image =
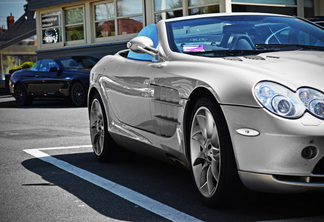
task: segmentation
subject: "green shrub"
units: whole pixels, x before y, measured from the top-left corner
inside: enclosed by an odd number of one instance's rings
[[[31,68],[34,64],[34,62],[26,62],[21,65],[13,68],[12,67],[9,71],[9,74],[15,73],[14,72],[22,69]]]

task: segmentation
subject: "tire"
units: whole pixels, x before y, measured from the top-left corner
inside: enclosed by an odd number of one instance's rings
[[[90,133],[91,141],[94,153],[99,161],[104,162],[112,162],[124,158],[128,158],[133,157],[135,153],[124,149],[118,146],[114,141],[108,131],[107,122],[107,117],[100,94],[96,93],[89,104],[90,104],[89,116],[90,122]]]
[[[15,86],[15,90],[14,94],[16,101],[16,102],[18,105],[19,106],[23,106],[30,105],[32,103],[32,99],[27,95],[27,91],[25,87],[21,84],[19,84]]]
[[[225,119],[219,107],[210,98],[199,98],[195,104],[190,116],[190,123],[188,133],[189,154],[191,167],[191,173],[194,181],[195,187],[204,204],[211,207],[231,205],[235,198],[237,189],[240,183],[230,138]]]
[[[71,87],[70,93],[70,97],[72,102],[74,106],[81,107],[86,106],[87,100],[87,90],[83,84],[81,82],[77,81],[78,82],[73,83]]]

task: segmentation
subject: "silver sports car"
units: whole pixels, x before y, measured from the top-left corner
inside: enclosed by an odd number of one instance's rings
[[[191,170],[194,183],[200,196],[205,204],[214,206],[231,202],[242,185],[255,191],[274,192],[324,191],[324,29],[300,18],[274,14],[252,13],[233,13],[231,14],[212,14],[184,17],[161,21],[157,24],[148,25],[133,39],[126,44],[129,49],[102,58],[91,71],[88,99],[91,139],[95,155],[101,161],[113,161],[122,156],[128,156],[135,152],[141,153],[177,164]]]

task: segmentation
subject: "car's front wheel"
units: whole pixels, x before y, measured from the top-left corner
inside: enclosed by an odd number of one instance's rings
[[[231,204],[231,202],[234,198],[236,189],[238,184],[238,175],[231,143],[226,125],[225,119],[220,109],[213,100],[206,98],[200,98],[195,104],[191,113],[190,119],[189,142],[189,149],[191,168],[193,179],[197,190],[204,203],[209,206],[217,206]]]
[[[28,96],[26,88],[21,84],[19,84],[15,86],[14,97],[15,95],[16,102],[19,106],[23,106],[30,105],[32,103],[32,99]]]

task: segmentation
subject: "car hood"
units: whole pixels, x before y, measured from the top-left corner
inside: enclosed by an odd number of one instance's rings
[[[286,52],[281,52],[263,53],[256,56],[249,56],[241,57],[244,64],[243,67],[252,70],[250,71],[258,72],[260,78],[273,81],[278,82],[287,86],[293,90],[295,90],[303,86],[307,86],[309,87],[316,88],[323,91],[324,89],[324,52],[312,51],[288,51]]]
[[[194,79],[199,80],[194,87],[204,86],[212,90],[217,100],[222,104],[251,106],[256,107],[261,107],[255,99],[253,95],[254,86],[261,81],[272,81],[284,85],[294,91],[301,87],[309,87],[317,89],[324,92],[324,52],[320,51],[281,51],[279,52],[273,52],[261,53],[257,55],[216,58],[186,55],[174,57],[175,64],[177,63],[181,64],[178,68],[174,69],[171,61],[163,71],[174,73],[175,69],[177,74]]]
[[[228,71],[230,79],[226,80],[229,87],[232,88],[236,88],[239,94],[237,94],[230,92],[222,93],[221,101],[225,103],[232,104],[252,106],[259,106],[252,93],[255,85],[261,81],[272,81],[283,85],[294,91],[302,87],[311,87],[324,92],[324,52],[316,51],[283,51],[279,52],[274,52],[262,53],[256,56],[249,56],[237,57],[238,61],[232,60],[228,61],[228,57],[222,59],[227,60]]]

